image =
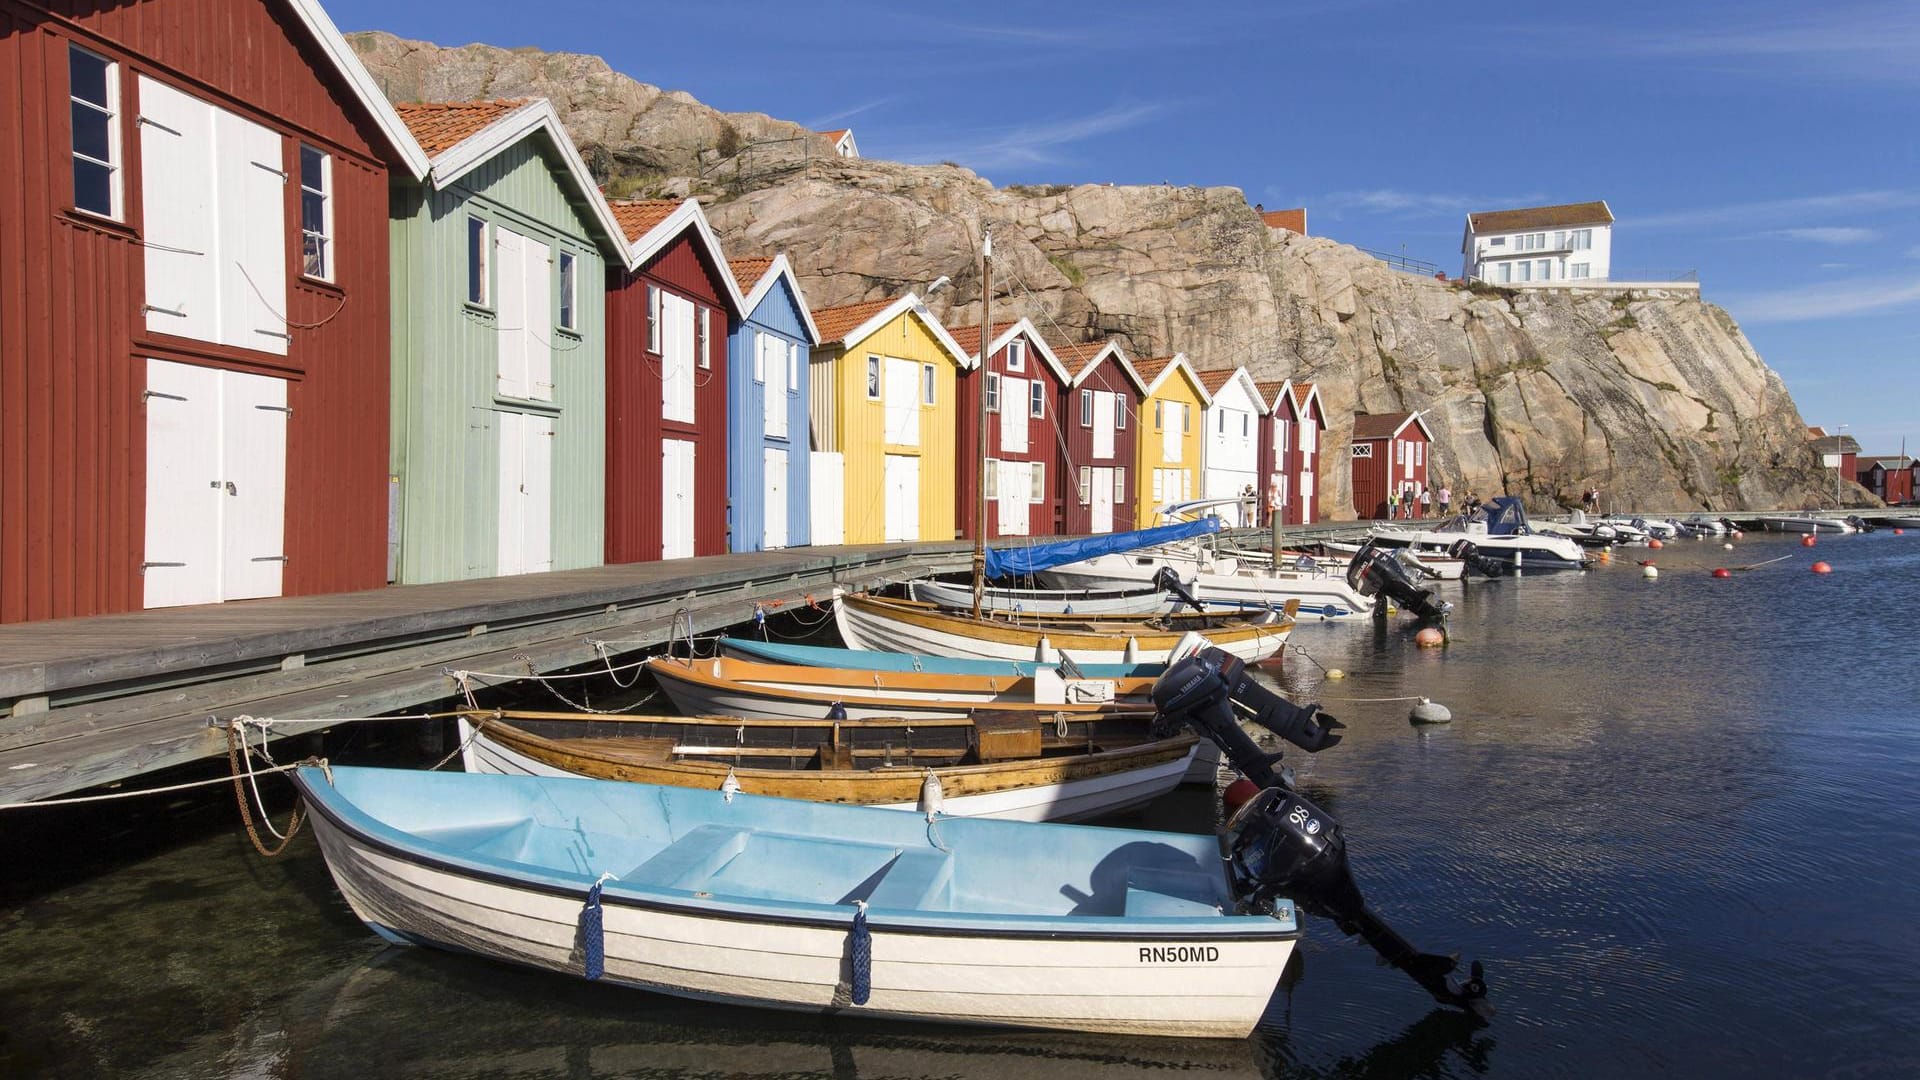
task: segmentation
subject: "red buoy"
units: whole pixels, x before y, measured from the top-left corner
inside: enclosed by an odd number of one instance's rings
[[[1254,782],[1245,777],[1240,777],[1228,785],[1222,796],[1222,802],[1229,814],[1236,810],[1259,793],[1260,789]]]
[[[1816,543],[1816,538],[1810,534],[1802,537],[1800,543],[1804,547],[1813,547]]]
[[[1733,529],[1730,534],[1733,539],[1740,539],[1744,537],[1743,531],[1738,529]]]
[[[1729,569],[1723,567],[1721,568],[1715,568],[1711,573],[1713,578],[1723,579],[1732,577]]]
[[[1897,527],[1892,530],[1894,535],[1904,535],[1904,528]]]
[[[1824,561],[1818,561],[1811,565],[1812,572],[1821,575],[1829,574],[1833,571],[1830,564]]]
[[[1648,541],[1648,547],[1651,549],[1659,549],[1664,547],[1663,541],[1657,538],[1653,538]]]

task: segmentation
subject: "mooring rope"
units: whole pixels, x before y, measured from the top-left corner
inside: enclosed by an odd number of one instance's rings
[[[252,720],[247,717],[236,717],[228,724],[228,755],[236,799],[242,821],[250,841],[261,855],[268,858],[276,857],[284,851],[298,832],[304,818],[302,805],[297,802],[290,816],[287,832],[283,835],[273,827],[263,807],[260,820],[280,842],[270,849],[259,835],[248,803],[246,786],[242,784],[241,748],[244,742],[243,727]],[[259,800],[257,781],[251,762],[252,749],[248,746],[245,777],[247,784],[252,786],[254,799]]]

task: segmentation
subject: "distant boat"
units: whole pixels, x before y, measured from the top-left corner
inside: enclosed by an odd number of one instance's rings
[[[1198,552],[1171,547],[1122,553],[1110,553],[1053,568],[1040,575],[1043,581],[1059,587],[1110,588],[1153,579],[1162,568],[1172,568],[1186,586],[1211,611],[1224,607],[1247,610],[1276,609],[1296,600],[1298,613],[1303,616],[1331,619],[1370,615],[1374,603],[1354,589],[1341,574],[1345,566],[1327,568],[1329,572],[1243,567],[1232,557],[1204,557]]]
[[[1269,612],[1249,618],[1173,615],[1142,621],[1122,617],[1076,616],[1042,620],[973,619],[929,605],[844,594],[835,599],[835,623],[847,645],[859,649],[991,659],[1052,661],[1064,655],[1079,663],[1111,664],[1166,661],[1177,646],[1210,643],[1251,664],[1278,654],[1293,626],[1291,612]]]
[[[1483,520],[1468,521],[1462,514],[1453,524],[1432,530],[1412,530],[1377,524],[1372,533],[1379,546],[1410,547],[1418,554],[1430,551],[1459,554],[1462,540],[1472,546],[1474,555],[1502,562],[1522,571],[1584,569],[1588,562],[1580,544],[1565,536],[1543,535],[1530,528],[1524,507],[1518,498],[1502,496],[1490,500],[1474,511],[1485,516]]]
[[[1755,518],[1765,531],[1803,534],[1843,534],[1855,532],[1856,528],[1844,520],[1806,515],[1783,515],[1760,515]]]
[[[1300,934],[1293,904],[1279,900],[1273,914],[1238,914],[1215,836],[956,818],[617,781],[315,766],[293,772],[336,885],[360,919],[388,941],[430,945],[621,985],[725,1003],[882,1018],[1170,1036],[1245,1038],[1264,1013]]]
[[[1032,678],[840,669],[762,663],[730,658],[653,657],[645,662],[646,669],[679,711],[688,716],[724,715],[756,719],[821,719],[833,715],[848,720],[964,718],[982,710],[1070,719],[1128,712],[1142,716],[1152,715],[1151,678],[1111,680],[1065,678],[1055,669],[1043,669]]]
[[[1059,739],[1050,724],[958,721],[810,721],[782,724],[716,719],[555,713],[469,713],[459,718],[463,764],[468,772],[547,776],[582,776],[718,790],[731,780],[745,793],[898,809],[919,809],[935,798],[948,814],[1030,821],[1091,819],[1137,809],[1180,784],[1199,748],[1193,738],[1153,739],[1142,722],[1095,736]]]
[[[1158,586],[1148,585],[1106,590],[1035,588],[988,586],[984,590],[983,607],[998,612],[1040,615],[1069,614],[1105,614],[1150,615],[1170,610],[1172,598]],[[932,580],[906,582],[907,598],[953,609],[971,609],[973,598],[972,585]]]
[[[973,659],[760,641],[748,638],[722,637],[716,640],[721,654],[761,662],[859,670],[1024,677],[1032,677],[1038,669],[1059,666],[1029,661]],[[1091,679],[1154,678],[1165,672],[1165,663],[1116,664],[1077,664],[1080,674]]]

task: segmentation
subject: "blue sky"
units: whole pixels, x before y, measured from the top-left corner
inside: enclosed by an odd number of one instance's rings
[[[329,9],[343,29],[381,29],[451,45],[472,42],[596,53],[639,80],[686,91],[721,109],[759,111],[821,127],[852,126],[867,156],[967,164],[999,184],[1100,182],[1235,185],[1270,208],[1306,205],[1312,233],[1459,269],[1459,237],[1466,211],[1605,198],[1616,213],[1614,266],[1698,269],[1707,297],[1727,307],[1788,385],[1808,422],[1848,427],[1873,452],[1894,452],[1904,433],[1920,441],[1920,2],[1858,2],[1455,6],[1378,0],[1307,3],[790,3],[621,4],[576,0],[469,0],[456,4],[331,0]]]

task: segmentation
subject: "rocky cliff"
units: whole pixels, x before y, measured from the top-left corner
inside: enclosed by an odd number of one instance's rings
[[[1325,446],[1344,449],[1354,413],[1422,409],[1435,432],[1434,473],[1458,489],[1519,494],[1538,510],[1576,501],[1583,487],[1596,483],[1621,507],[1736,509],[1831,504],[1831,474],[1819,471],[1791,397],[1726,312],[1687,293],[1652,291],[1570,294],[1474,288],[1400,273],[1348,245],[1266,229],[1238,189],[1100,186],[996,188],[964,168],[838,159],[803,127],[759,114],[723,113],[613,72],[598,58],[476,45],[444,49],[379,33],[351,35],[369,69],[397,101],[541,96],[550,97],[611,194],[699,194],[732,254],[787,252],[815,307],[848,303],[952,278],[933,305],[956,323],[977,321],[980,280],[976,252],[983,227],[995,235],[995,314],[1018,312],[1061,340],[1115,334],[1136,357],[1183,351],[1202,369],[1245,364],[1261,379],[1289,377],[1319,382],[1331,425]],[[1351,516],[1346,470],[1331,456],[1320,499],[1327,516]]]

